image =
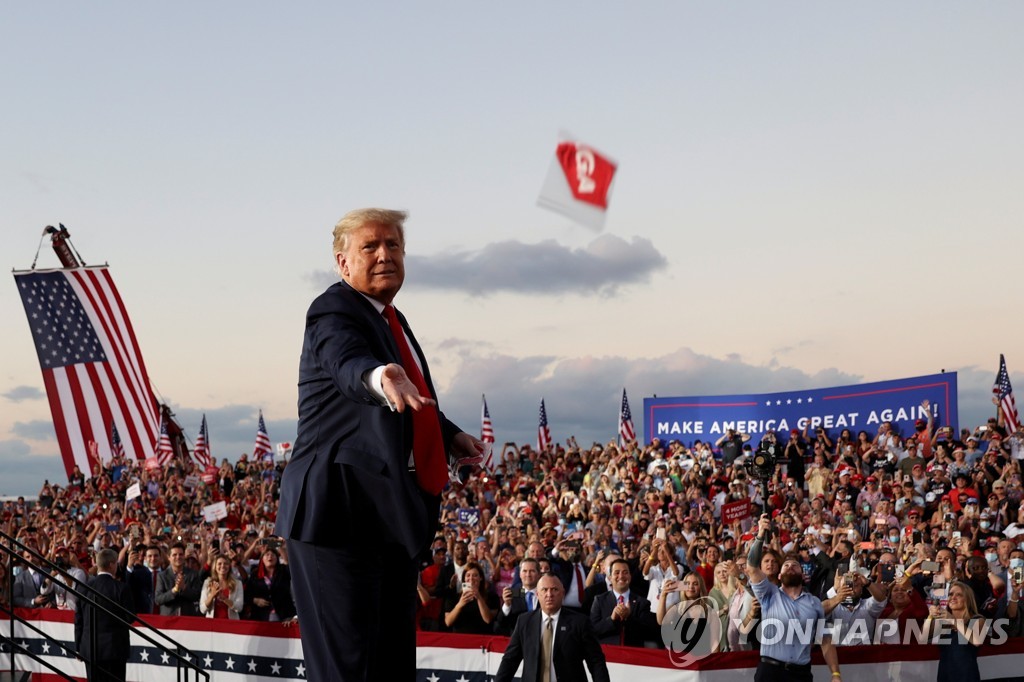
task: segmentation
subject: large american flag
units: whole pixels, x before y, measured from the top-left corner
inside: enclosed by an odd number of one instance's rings
[[[552,443],[551,434],[549,429],[544,400],[542,399],[540,404],[539,413],[538,438],[538,452],[544,451],[550,447]]]
[[[997,397],[1004,426],[1008,433],[1012,433],[1018,430],[1020,426],[1018,413],[1015,405],[1015,401],[1003,354],[1001,354],[999,370],[993,388],[993,392]]]
[[[194,446],[193,452],[193,456],[199,465],[205,469],[213,465],[213,462],[210,451],[207,429],[207,423],[205,413],[202,418],[201,427]]]
[[[77,464],[84,472],[90,468],[88,443],[98,443],[102,460],[111,458],[111,440],[107,436],[114,425],[124,437],[123,444],[126,456],[142,460],[152,456],[158,433],[159,415],[139,346],[127,312],[107,268],[103,266],[15,273],[14,277],[28,318],[43,377],[59,448],[68,474]]]
[[[618,432],[620,444],[624,445],[636,440],[635,429],[628,402],[626,390],[624,387],[619,415]]]
[[[172,461],[174,454],[174,450],[170,439],[167,422],[163,417],[161,417],[159,438],[155,448],[155,454],[158,462],[161,466],[165,466]]]
[[[261,458],[273,461],[273,452],[262,412],[260,409],[258,423],[258,429],[254,446],[253,457],[254,460]]]

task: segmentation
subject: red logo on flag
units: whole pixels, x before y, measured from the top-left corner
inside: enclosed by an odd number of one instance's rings
[[[607,209],[607,196],[616,168],[615,164],[587,146],[571,142],[563,142],[558,145],[556,154],[573,195],[576,200],[588,203],[603,209]]]

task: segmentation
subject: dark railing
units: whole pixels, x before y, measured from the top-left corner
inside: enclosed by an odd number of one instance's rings
[[[14,586],[14,565],[19,562],[40,572],[45,576],[52,576],[55,571],[62,579],[63,585],[55,586],[55,590],[62,589],[78,598],[76,608],[81,609],[87,603],[92,606],[91,612],[94,618],[98,610],[103,612],[126,625],[130,631],[176,661],[177,679],[181,682],[188,682],[192,679],[209,681],[209,673],[198,666],[197,656],[181,644],[134,613],[96,592],[89,585],[50,561],[40,553],[0,530],[0,552],[7,569],[5,583],[2,587],[10,601],[6,607],[0,599],[0,612],[10,617],[10,629],[8,633],[0,632],[0,643],[6,645],[10,658],[10,673],[18,671],[15,661],[16,655],[27,656],[62,678],[74,682],[74,678],[15,641],[15,623],[20,624],[61,648],[68,649],[67,644],[55,640],[48,634],[17,614],[13,604]],[[97,627],[91,627],[92,651],[96,651]],[[72,647],[70,653],[86,663],[91,663]],[[33,558],[28,563],[23,557],[26,552]]]

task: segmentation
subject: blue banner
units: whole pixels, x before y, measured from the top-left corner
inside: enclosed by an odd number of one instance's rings
[[[927,413],[921,406],[924,399],[929,399],[935,427],[950,426],[957,432],[958,426],[956,372],[840,387],[762,394],[653,398],[644,398],[644,425],[645,443],[656,437],[664,441],[678,440],[689,446],[696,440],[715,442],[730,428],[750,435],[754,445],[770,430],[787,434],[792,429],[823,427],[833,440],[847,427],[854,437],[862,429],[874,437],[881,422],[891,422],[895,431],[904,437],[913,432],[915,419],[927,419]]]

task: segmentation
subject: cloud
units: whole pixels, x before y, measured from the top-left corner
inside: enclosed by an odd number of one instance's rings
[[[408,256],[406,260],[407,278],[419,288],[459,291],[482,296],[503,291],[530,294],[573,293],[587,295],[613,296],[624,286],[649,281],[654,273],[667,267],[669,261],[645,238],[633,237],[630,242],[613,235],[600,235],[586,247],[575,249],[560,245],[552,239],[532,245],[512,240],[492,243],[477,251],[467,251],[425,256]],[[321,288],[335,282],[337,277],[332,271],[317,271],[307,277],[314,286]]]
[[[1,440],[0,445],[0,495],[37,495],[45,480],[58,481],[65,481],[66,477],[61,459],[58,455],[30,455],[31,447],[22,440]]]
[[[33,420],[26,422],[15,422],[11,428],[11,433],[22,438],[39,441],[56,440],[53,422],[49,420]]]
[[[24,385],[17,386],[2,394],[3,397],[12,402],[19,402],[29,400],[38,400],[44,398],[45,394],[38,387]]]

